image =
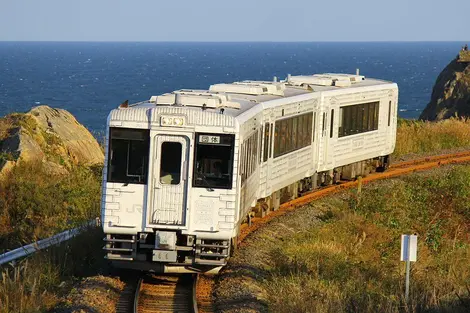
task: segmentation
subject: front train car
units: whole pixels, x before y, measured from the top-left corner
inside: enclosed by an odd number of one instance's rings
[[[116,266],[150,271],[174,273],[192,271],[216,271],[225,264],[230,253],[231,239],[237,236],[236,222],[238,218],[236,210],[237,181],[236,176],[238,145],[237,127],[235,119],[230,113],[238,110],[238,104],[230,101],[226,96],[211,94],[206,91],[181,90],[173,93],[153,97],[148,101],[115,109],[109,114],[106,147],[106,158],[103,177],[102,208],[102,222],[104,233],[106,257]]]

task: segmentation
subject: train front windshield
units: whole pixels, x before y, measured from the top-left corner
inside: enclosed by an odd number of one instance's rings
[[[108,171],[108,176],[107,181],[111,182],[141,184],[145,184],[147,181],[149,146],[150,143],[149,130],[139,129],[117,128],[110,128]]]
[[[199,187],[217,189],[232,189],[234,145],[234,135],[210,134],[197,133],[196,136],[196,142],[193,187]]]

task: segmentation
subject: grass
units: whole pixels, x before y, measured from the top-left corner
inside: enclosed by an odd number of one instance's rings
[[[437,176],[424,179],[418,176],[394,181],[382,188],[380,184],[365,188],[362,193],[351,193],[340,199],[329,199],[320,217],[324,222],[321,226],[298,232],[283,241],[282,248],[274,249],[271,254],[274,264],[267,279],[263,281],[268,297],[270,310],[276,312],[398,312],[403,311],[456,312],[469,310],[470,269],[467,264],[470,257],[469,227],[470,223],[469,201],[470,168],[460,167],[445,174],[444,178]],[[40,164],[19,164],[0,181],[0,250],[14,248],[74,227],[99,215],[101,173],[99,169],[71,166],[67,175],[52,175]],[[13,267],[1,267],[0,288],[0,313],[49,311],[60,302],[59,297],[70,289],[70,280],[96,273],[102,264],[101,230],[93,229],[71,241],[37,254]],[[395,156],[436,153],[445,150],[470,147],[470,120],[452,119],[436,123],[399,120]],[[403,266],[398,261],[399,237],[402,232],[415,232],[419,234],[419,260],[412,268],[413,283],[410,308],[405,306],[403,300]],[[14,125],[21,125],[50,154],[61,147],[55,135],[40,132],[32,117],[13,114],[0,120],[0,144]],[[8,154],[0,154],[0,163],[13,158]],[[290,295],[282,298],[274,297],[279,294]],[[59,159],[60,164],[67,165],[66,160]]]
[[[470,312],[470,236],[470,166],[460,166],[429,175],[414,175],[366,186],[361,193],[350,192],[338,197],[325,200],[320,217],[323,221],[319,226],[298,232],[283,239],[283,246],[272,251],[273,265],[267,278],[263,283],[268,295],[269,311],[278,312]],[[418,261],[412,265],[412,283],[409,306],[404,303],[404,264],[399,261],[400,245],[400,235],[406,233],[418,233]]]
[[[397,138],[396,147],[393,155],[396,157],[412,154],[421,154],[437,153],[442,151],[460,148],[470,148],[470,119],[466,118],[452,118],[445,120],[436,122],[422,121],[399,119],[397,131]]]
[[[44,251],[38,252],[31,257],[12,266],[8,265],[1,268],[0,285],[0,313],[23,312],[43,312],[50,311],[62,302],[61,297],[69,292],[73,285],[72,283],[80,277],[85,277],[89,275],[94,275],[103,268],[104,260],[104,255],[101,249],[103,233],[101,229],[94,227],[89,227],[80,235],[69,241]]]
[[[100,170],[96,168],[73,167],[67,175],[53,175],[40,163],[23,163],[13,168],[0,182],[0,250],[18,247],[52,235],[66,229],[73,228],[99,216],[100,192],[100,183],[101,177]]]

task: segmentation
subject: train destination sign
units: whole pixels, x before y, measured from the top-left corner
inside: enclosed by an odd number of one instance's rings
[[[199,138],[199,142],[205,144],[220,144],[220,136],[208,135],[200,135]]]

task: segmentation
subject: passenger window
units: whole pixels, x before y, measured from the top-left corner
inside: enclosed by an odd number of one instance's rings
[[[370,131],[377,130],[378,128],[379,106],[380,102],[373,102],[369,103],[365,103],[361,104],[340,107],[339,119],[340,117],[339,126],[339,130],[338,137],[342,137]]]
[[[313,142],[315,141],[316,129],[316,118],[317,114],[315,111],[313,118]],[[311,118],[312,118],[310,114],[308,121],[308,122],[307,126],[311,128],[312,126],[311,122]],[[311,140],[309,137],[309,141]]]
[[[326,128],[326,121],[327,123],[326,117],[326,113],[323,113],[322,126],[322,138],[325,134]]]
[[[179,185],[181,178],[181,171],[182,151],[182,147],[181,143],[175,142],[163,142],[161,148],[161,155],[160,178],[160,182],[164,184]]]
[[[273,124],[270,125],[269,143],[268,152],[269,150],[269,158],[271,158],[272,154],[271,150],[273,137]]]
[[[266,123],[264,127],[264,141],[263,158],[263,162],[266,162],[268,159],[268,153],[270,145],[270,124],[268,123]]]
[[[332,109],[331,112],[331,116],[330,131],[330,138],[334,137],[333,136],[333,132],[334,118],[334,109]]]
[[[392,125],[391,124],[391,109],[392,101],[389,101],[389,105],[388,116],[388,126]]]

